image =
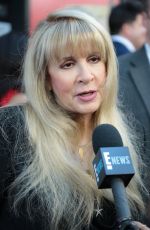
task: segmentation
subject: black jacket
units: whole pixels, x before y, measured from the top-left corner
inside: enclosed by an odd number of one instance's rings
[[[27,213],[26,209],[26,205],[25,200],[19,210],[19,215],[15,214],[12,207],[13,202],[10,201],[13,200],[13,196],[8,198],[9,185],[13,182],[15,178],[20,172],[24,164],[23,156],[19,156],[19,151],[23,149],[26,151],[28,143],[27,135],[24,128],[24,116],[22,107],[9,107],[0,109],[0,230],[53,230],[52,225],[48,228],[44,217],[39,209],[37,204],[37,212],[33,214],[32,218],[30,219]],[[97,213],[93,214],[93,219],[89,228],[84,227],[84,230],[100,230],[117,229],[114,227],[115,219],[115,211],[113,205],[105,201],[104,207],[103,216],[97,215]],[[18,155],[21,159],[16,165],[16,158]],[[65,230],[65,226],[61,227],[60,226],[59,230]]]

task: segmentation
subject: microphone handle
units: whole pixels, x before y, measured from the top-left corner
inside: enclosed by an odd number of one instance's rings
[[[131,214],[128,203],[125,187],[123,181],[119,178],[114,177],[111,181],[111,185],[114,198],[116,210],[117,215],[118,229],[121,230],[139,230],[138,226],[134,224],[134,223],[131,218]]]
[[[134,223],[134,222],[130,220],[126,220],[126,221],[121,222],[118,228],[118,230],[140,230],[139,227],[135,224]]]
[[[123,181],[119,178],[114,177],[114,178],[111,179],[111,186],[114,198],[116,210],[117,216],[117,221],[120,223],[125,220],[131,220],[131,214],[128,203],[125,187]]]

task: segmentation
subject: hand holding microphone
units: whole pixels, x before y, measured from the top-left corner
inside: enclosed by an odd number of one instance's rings
[[[143,224],[139,222],[135,221],[132,223],[134,223],[138,226],[140,230],[150,230],[150,228]]]
[[[95,159],[93,161],[93,165],[97,182],[98,188],[112,188],[115,203],[116,211],[117,215],[118,229],[125,230],[136,230],[140,229],[138,225],[134,224],[131,217],[131,213],[129,207],[125,188],[128,184],[135,173],[129,152],[128,147],[123,147],[122,139],[118,131],[114,126],[108,124],[104,124],[99,126],[94,130],[93,135],[93,148],[96,155]]]

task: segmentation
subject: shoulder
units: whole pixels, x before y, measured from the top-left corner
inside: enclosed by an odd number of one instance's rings
[[[21,130],[23,130],[24,124],[25,124],[24,119],[24,110],[22,106],[11,106],[9,107],[1,107],[0,110],[0,140],[1,144],[3,141],[9,140],[8,143],[15,141],[16,137]]]
[[[122,69],[123,67],[125,68],[129,65],[133,65],[131,66],[141,64],[141,61],[144,61],[140,58],[146,58],[146,54],[144,46],[143,47],[136,51],[135,52],[124,55],[118,58],[119,65]]]
[[[19,160],[23,158],[26,152],[30,147],[29,145],[29,141],[28,137],[29,137],[25,122],[24,107],[22,106],[12,106],[10,107],[6,107],[0,108],[0,162],[2,162],[11,158],[12,159],[9,161],[14,161],[15,157]]]
[[[130,53],[123,55],[118,58],[119,66],[129,65],[130,61],[133,57],[133,53]]]
[[[129,51],[125,45],[117,41],[113,41],[113,42],[117,56],[121,56],[126,54],[130,52]]]
[[[128,53],[130,54],[122,55],[122,56],[118,58],[119,68],[119,80],[122,81],[122,80],[126,82],[125,83],[128,81],[130,81],[130,77],[129,79],[130,74],[134,61],[136,54],[134,53]]]
[[[22,154],[25,152],[27,145],[26,136],[24,130],[24,119],[23,108],[21,107],[15,107],[11,106],[13,107],[6,107],[0,108],[0,200],[1,202],[3,191],[7,188],[8,184],[12,181],[13,177],[13,175],[17,173],[20,168],[20,162],[24,162],[23,159],[24,155]]]
[[[1,107],[0,110],[0,126],[4,126],[4,124],[8,123],[6,122],[10,123],[14,123],[19,119],[23,119],[24,115],[24,111],[23,106],[4,106],[6,107]]]

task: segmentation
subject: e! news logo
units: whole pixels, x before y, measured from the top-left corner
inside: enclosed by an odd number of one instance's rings
[[[97,165],[95,162],[94,167],[94,168],[96,179],[96,181],[99,182],[99,175],[101,171],[103,168],[103,163],[101,158]]]
[[[106,165],[108,170],[112,170],[112,165],[110,156],[109,152],[103,152],[104,157]]]
[[[103,152],[104,159],[106,164],[106,166],[108,170],[112,170],[113,168],[113,166],[117,166],[118,167],[122,165],[122,166],[124,165],[126,166],[131,164],[129,155],[125,155],[121,156],[122,155],[114,156],[110,156],[112,155],[108,152]]]

